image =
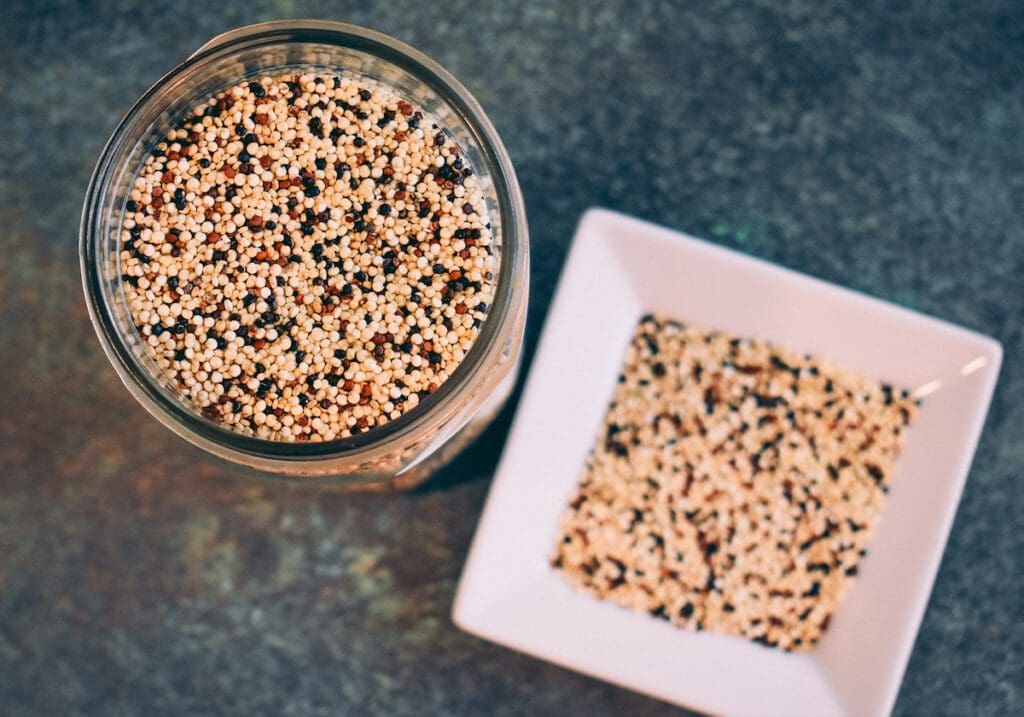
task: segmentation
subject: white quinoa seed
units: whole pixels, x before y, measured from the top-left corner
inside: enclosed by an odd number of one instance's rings
[[[732,634],[791,651],[809,650],[820,637],[854,575],[881,510],[893,465],[901,449],[904,430],[916,414],[916,403],[904,393],[810,357],[802,357],[764,342],[736,339],[724,333],[703,331],[649,315],[642,320],[625,357],[625,365],[602,430],[563,518],[552,563],[568,581],[594,596],[666,619],[681,627]]]
[[[128,306],[146,346],[168,378],[210,419],[240,432],[278,441],[319,441],[351,436],[401,416],[447,380],[471,347],[493,299],[496,268],[495,248],[482,190],[466,158],[441,126],[390,88],[357,76],[303,73],[256,78],[215,95],[192,112],[154,148],[132,186],[121,231],[121,266]]]

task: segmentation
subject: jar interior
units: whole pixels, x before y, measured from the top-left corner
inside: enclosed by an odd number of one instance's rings
[[[494,157],[482,150],[478,130],[466,121],[466,113],[455,110],[454,97],[443,83],[432,84],[381,55],[379,47],[372,52],[327,43],[277,40],[260,42],[254,41],[228,52],[213,46],[174,72],[143,97],[104,151],[111,168],[93,206],[101,213],[94,218],[95,282],[106,310],[104,319],[113,324],[114,338],[131,357],[136,371],[146,372],[146,389],[184,410],[183,420],[203,426],[205,432],[227,442],[244,436],[202,417],[199,407],[183,396],[151,357],[135,325],[127,303],[120,270],[121,226],[129,193],[145,159],[173,126],[212,96],[250,78],[294,72],[331,73],[347,72],[393,88],[451,135],[474,170],[486,204],[493,235],[498,280],[496,300],[474,344],[463,361],[439,390],[402,416],[359,436],[319,444],[321,449],[334,445],[335,452],[396,431],[432,408],[470,362],[480,357],[480,346],[494,331],[505,282],[511,279],[511,262],[504,256],[502,219],[509,210],[507,194],[495,187],[494,176],[501,173]],[[270,452],[294,446],[245,435],[244,442],[257,442]]]

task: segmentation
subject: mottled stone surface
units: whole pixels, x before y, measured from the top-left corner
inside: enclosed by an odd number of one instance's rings
[[[526,195],[533,238],[532,350],[578,215],[595,203],[635,214],[991,334],[1003,342],[1007,354],[1000,385],[897,705],[897,714],[1024,713],[1024,494],[1019,483],[1024,467],[1024,332],[1024,6],[1017,2],[857,2],[836,10],[818,2],[390,3],[221,2],[196,4],[107,2],[58,3],[6,2],[0,23],[0,108],[0,204],[4,253],[0,263],[0,659],[0,710],[7,714],[668,714],[665,705],[487,644],[455,630],[448,617],[455,585],[506,429],[507,415],[466,455],[423,490],[401,495],[345,495],[255,482],[188,447],[150,419],[119,384],[93,336],[80,293],[76,249],[78,215],[89,172],[117,119],[150,83],[213,34],[252,21],[306,15],[365,24],[413,43],[453,71],[481,100],[505,139]]]

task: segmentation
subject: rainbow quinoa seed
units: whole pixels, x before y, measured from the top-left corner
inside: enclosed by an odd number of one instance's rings
[[[128,306],[147,350],[169,380],[210,419],[236,431],[278,441],[321,441],[347,437],[400,417],[446,381],[473,345],[493,298],[496,269],[495,248],[482,190],[467,160],[443,128],[389,88],[356,75],[306,74],[257,77],[215,95],[177,124],[149,154],[131,190],[121,231],[121,270]]]
[[[681,627],[731,634],[788,650],[806,650],[816,643],[857,570],[881,508],[905,429],[916,413],[916,403],[906,393],[840,369],[824,361],[795,355],[771,344],[696,329],[648,315],[642,319],[626,355],[624,368],[600,435],[562,521],[552,564],[573,584],[595,596],[666,619]]]

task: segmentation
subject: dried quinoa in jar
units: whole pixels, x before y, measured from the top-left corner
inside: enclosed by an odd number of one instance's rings
[[[525,211],[513,168],[496,132],[477,102],[448,72],[415,50],[379,33],[340,23],[301,20],[259,24],[218,36],[148,90],[123,119],[101,155],[86,196],[81,233],[81,259],[87,306],[104,349],[127,388],[151,414],[183,438],[222,458],[275,475],[343,485],[414,485],[449,460],[493,418],[514,384],[524,332],[529,268]]]
[[[121,267],[135,324],[160,367],[207,417],[233,429],[275,440],[319,441],[354,435],[398,417],[440,386],[465,356],[478,333],[495,290],[491,224],[472,168],[439,124],[386,86],[353,76],[301,74],[256,77],[216,94],[181,121],[149,155],[132,188],[122,231]]]

